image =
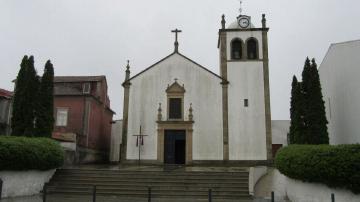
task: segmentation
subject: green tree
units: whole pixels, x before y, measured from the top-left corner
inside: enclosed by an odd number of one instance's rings
[[[22,60],[19,71],[17,77],[15,81],[15,87],[13,100],[11,125],[12,129],[12,135],[18,136],[22,136],[24,134],[25,128],[24,113],[25,113],[24,109],[27,105],[26,104],[26,100],[25,96],[26,92],[26,74],[28,62],[28,57],[29,56],[25,55]]]
[[[307,57],[305,64],[304,69],[302,73],[302,90],[304,98],[304,103],[305,107],[304,114],[305,131],[304,134],[305,144],[329,144],[329,139],[327,129],[327,122],[326,118],[324,102],[322,96],[320,80],[315,59],[312,59],[311,64],[309,59]]]
[[[309,130],[308,130],[310,122],[308,115],[312,112],[309,112],[309,105],[311,105],[311,101],[308,97],[308,89],[310,89],[312,84],[312,82],[310,78],[312,77],[310,59],[307,57],[305,61],[304,67],[302,73],[302,82],[301,87],[303,103],[302,102],[303,108],[303,116],[304,126],[304,130],[301,136],[302,136],[300,144],[311,144],[312,140],[311,139],[311,134]]]
[[[290,119],[291,118],[290,124],[290,128],[288,136],[290,145],[291,144],[303,144],[304,140],[303,134],[304,134],[305,129],[304,122],[303,117],[304,119],[304,113],[303,96],[301,88],[301,82],[298,82],[298,81],[295,75],[293,77],[291,95]]]
[[[32,56],[28,57],[24,56],[20,66],[21,66],[16,81],[13,107],[12,124],[12,135],[21,136],[34,136],[34,125],[36,105],[37,93],[39,85],[39,78],[34,67],[34,57]]]
[[[26,105],[24,108],[24,123],[25,125],[24,136],[30,136],[28,137],[34,136],[35,130],[35,117],[37,101],[37,96],[39,85],[39,78],[35,69],[34,64],[34,57],[30,56],[28,60],[28,64],[25,78],[27,79],[26,84],[26,91],[24,95],[24,99],[26,100]]]
[[[51,136],[53,129],[54,120],[53,113],[54,102],[53,95],[54,87],[53,83],[54,77],[54,71],[53,66],[50,60],[48,60],[45,65],[43,76],[42,76],[38,94],[38,100],[36,118],[36,135],[39,136],[51,137]]]
[[[329,144],[329,140],[327,128],[327,124],[328,122],[326,118],[325,106],[325,102],[323,100],[323,96],[321,90],[321,86],[320,79],[315,59],[312,59],[311,64],[309,71],[310,78],[306,80],[310,81],[310,85],[307,86],[306,93],[307,110],[306,111],[306,118],[308,121],[307,130],[310,137],[311,137],[309,143],[312,144]]]

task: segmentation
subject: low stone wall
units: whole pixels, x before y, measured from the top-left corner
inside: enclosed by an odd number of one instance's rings
[[[78,146],[76,153],[76,163],[78,164],[97,163],[104,163],[109,162],[109,158],[107,153],[100,151],[90,149],[79,147]]]
[[[0,171],[0,178],[3,180],[2,195],[3,198],[7,197],[24,196],[39,194],[42,189],[43,189],[44,183],[48,182],[56,171],[56,168],[51,170],[43,171],[34,170],[24,171]]]
[[[275,200],[280,202],[284,201],[301,202],[327,202],[331,201],[331,194],[334,193],[336,202],[360,202],[360,195],[356,195],[351,192],[347,190],[341,189],[330,188],[325,185],[317,183],[308,183],[297,180],[291,179],[283,175],[276,169],[270,168],[268,171],[267,175],[263,176],[258,182],[255,187],[255,197],[264,197],[269,198],[271,195],[271,191],[274,191],[275,195]]]
[[[267,169],[269,169],[265,166],[260,166],[256,167],[250,167],[249,172],[249,194],[253,196],[254,196],[254,192],[255,186],[261,177],[262,177],[267,174]]]
[[[81,147],[77,147],[76,143],[74,142],[60,142],[60,144],[64,150],[64,166],[69,166],[77,164],[98,163],[104,163],[109,161],[108,156],[108,154],[104,152],[90,149]]]

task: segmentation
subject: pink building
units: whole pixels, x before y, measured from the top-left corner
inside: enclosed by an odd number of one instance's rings
[[[56,76],[54,79],[54,105],[55,123],[52,137],[62,142],[62,144],[67,152],[66,158],[66,163],[82,163],[99,161],[104,160],[108,160],[108,156],[110,145],[111,129],[112,119],[114,112],[111,110],[109,98],[107,92],[107,84],[105,76]]]

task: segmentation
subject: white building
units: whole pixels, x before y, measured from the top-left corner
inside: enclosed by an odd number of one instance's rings
[[[359,78],[360,72],[360,59],[359,55],[360,51],[360,40],[352,41],[340,43],[332,44],[327,53],[319,68],[319,71],[322,88],[323,98],[325,102],[327,119],[329,123],[328,126],[330,144],[343,144],[360,143],[360,109],[359,105],[360,101],[360,82]]]
[[[218,44],[220,60],[219,74],[214,73],[179,52],[177,37],[179,30],[174,30],[176,36],[174,52],[130,78],[130,65],[127,66],[125,82],[123,83],[124,91],[123,135],[121,151],[122,160],[129,162],[136,162],[140,157],[143,162],[162,164],[177,164],[224,163],[228,162],[237,163],[249,162],[259,164],[272,159],[272,147],[269,84],[268,49],[267,32],[265,14],[262,18],[262,26],[258,29],[252,24],[250,16],[240,15],[231,25],[226,28],[224,15],[222,18]]]
[[[116,120],[112,122],[111,135],[110,147],[109,160],[111,162],[115,162],[113,163],[119,162],[120,158],[120,148],[122,137],[122,120]]]
[[[288,144],[288,140],[287,135],[289,131],[290,124],[290,120],[273,120],[271,121],[272,133],[272,143],[274,148],[274,145],[283,146],[289,145]]]

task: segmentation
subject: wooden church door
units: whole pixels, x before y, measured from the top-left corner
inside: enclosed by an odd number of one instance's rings
[[[186,143],[185,136],[185,130],[165,130],[164,147],[164,163],[169,164],[185,164]]]

